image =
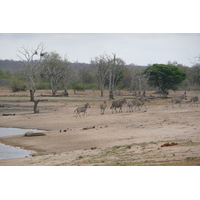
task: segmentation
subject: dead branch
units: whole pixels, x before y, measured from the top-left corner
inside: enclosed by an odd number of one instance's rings
[[[1,116],[15,116],[15,114],[4,114]]]

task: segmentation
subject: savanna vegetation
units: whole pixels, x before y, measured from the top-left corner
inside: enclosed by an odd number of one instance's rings
[[[76,95],[76,91],[83,91],[88,89],[101,91],[100,95],[104,97],[104,90],[109,90],[109,99],[114,99],[114,91],[124,89],[131,91],[135,95],[139,95],[143,93],[147,90],[155,90],[164,94],[168,94],[168,90],[200,90],[200,57],[194,62],[192,67],[185,66],[174,61],[174,62],[169,61],[165,64],[156,64],[145,66],[139,66],[132,64],[127,65],[123,60],[123,58],[118,58],[116,54],[108,55],[105,53],[94,58],[92,58],[90,64],[74,62],[74,64],[68,60],[67,56],[63,57],[56,52],[44,52],[44,46],[41,44],[34,49],[23,47],[17,51],[20,61],[4,60],[0,60],[0,87],[9,88],[14,92],[29,90],[31,99],[32,102],[34,99],[34,91],[41,89],[51,89],[52,93],[52,96],[56,96],[58,90],[63,90],[63,96],[69,96],[68,89],[73,89]]]

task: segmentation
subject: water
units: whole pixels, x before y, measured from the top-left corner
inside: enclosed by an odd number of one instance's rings
[[[32,153],[35,153],[32,151],[30,151],[22,149],[19,147],[15,147],[7,145],[1,144],[0,142],[0,160],[3,159],[13,159],[17,158],[30,157]],[[37,132],[44,132],[43,130],[29,129],[10,128],[8,128],[0,127],[0,137],[15,135],[25,134],[25,133],[30,131]]]
[[[15,135],[25,134],[25,133],[30,131],[37,132],[45,132],[42,130],[30,129],[26,129],[12,128],[8,128],[0,127],[0,137]]]
[[[33,153],[35,152],[31,151],[24,150],[19,147],[15,147],[7,145],[1,144],[0,142],[0,160],[5,159],[13,159],[17,158],[30,157],[32,153]]]

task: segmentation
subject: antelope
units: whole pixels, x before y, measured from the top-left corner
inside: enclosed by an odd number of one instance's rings
[[[171,102],[173,109],[174,107],[173,103],[174,104],[180,103],[179,104],[180,107],[183,99],[187,100],[186,91],[184,94],[178,97],[174,98],[171,99]]]
[[[101,115],[103,115],[106,108],[107,107],[106,102],[105,100],[102,104],[100,104]]]
[[[74,110],[75,113],[76,111],[76,117],[81,115],[79,114],[82,112],[83,112],[83,116],[87,116],[87,108],[90,108],[90,104],[88,103],[86,103],[84,107],[79,107]]]
[[[122,107],[124,103],[127,103],[125,98],[117,101],[113,101],[111,106],[110,109],[112,109],[112,114],[113,112],[113,108],[117,114],[117,112],[116,108],[119,108],[119,112],[122,112]]]
[[[190,105],[188,106],[190,106],[194,105],[192,104],[198,101],[198,96],[193,96],[195,97],[191,97],[190,100]],[[198,104],[197,105],[198,107]]]

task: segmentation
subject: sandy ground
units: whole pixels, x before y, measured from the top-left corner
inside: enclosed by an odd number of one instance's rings
[[[36,114],[33,113],[33,102],[29,101],[28,92],[13,93],[6,90],[0,90],[0,104],[5,106],[0,108],[0,127],[30,128],[45,130],[46,136],[24,137],[23,135],[0,137],[0,143],[23,147],[22,148],[37,151],[32,157],[13,159],[0,160],[0,166],[58,166],[62,165],[67,166],[82,166],[89,165],[93,166],[140,165],[200,165],[200,106],[189,107],[189,97],[193,95],[199,95],[200,92],[187,92],[188,98],[180,108],[177,104],[173,109],[168,99],[152,99],[146,104],[147,110],[143,106],[142,110],[130,113],[126,112],[126,104],[123,108],[123,113],[113,113],[110,109],[111,102],[107,99],[108,95],[106,91],[103,98],[99,96],[100,91],[88,91],[80,92],[75,95],[70,91],[70,97],[41,97],[40,94],[49,95],[51,91],[37,91],[35,95],[36,99],[48,99],[48,101],[39,102],[38,107],[40,112]],[[75,118],[74,109],[83,105],[88,101],[92,107],[88,109],[88,116]],[[104,115],[100,115],[100,111],[99,104],[105,100],[107,100],[107,107]],[[127,101],[131,101],[132,95],[124,90],[121,96],[116,96],[116,100],[127,96]],[[164,144],[173,142],[177,145],[160,147]],[[184,92],[175,93],[171,92],[169,96],[175,96]],[[9,114],[15,113],[15,116],[1,116],[6,113]]]

